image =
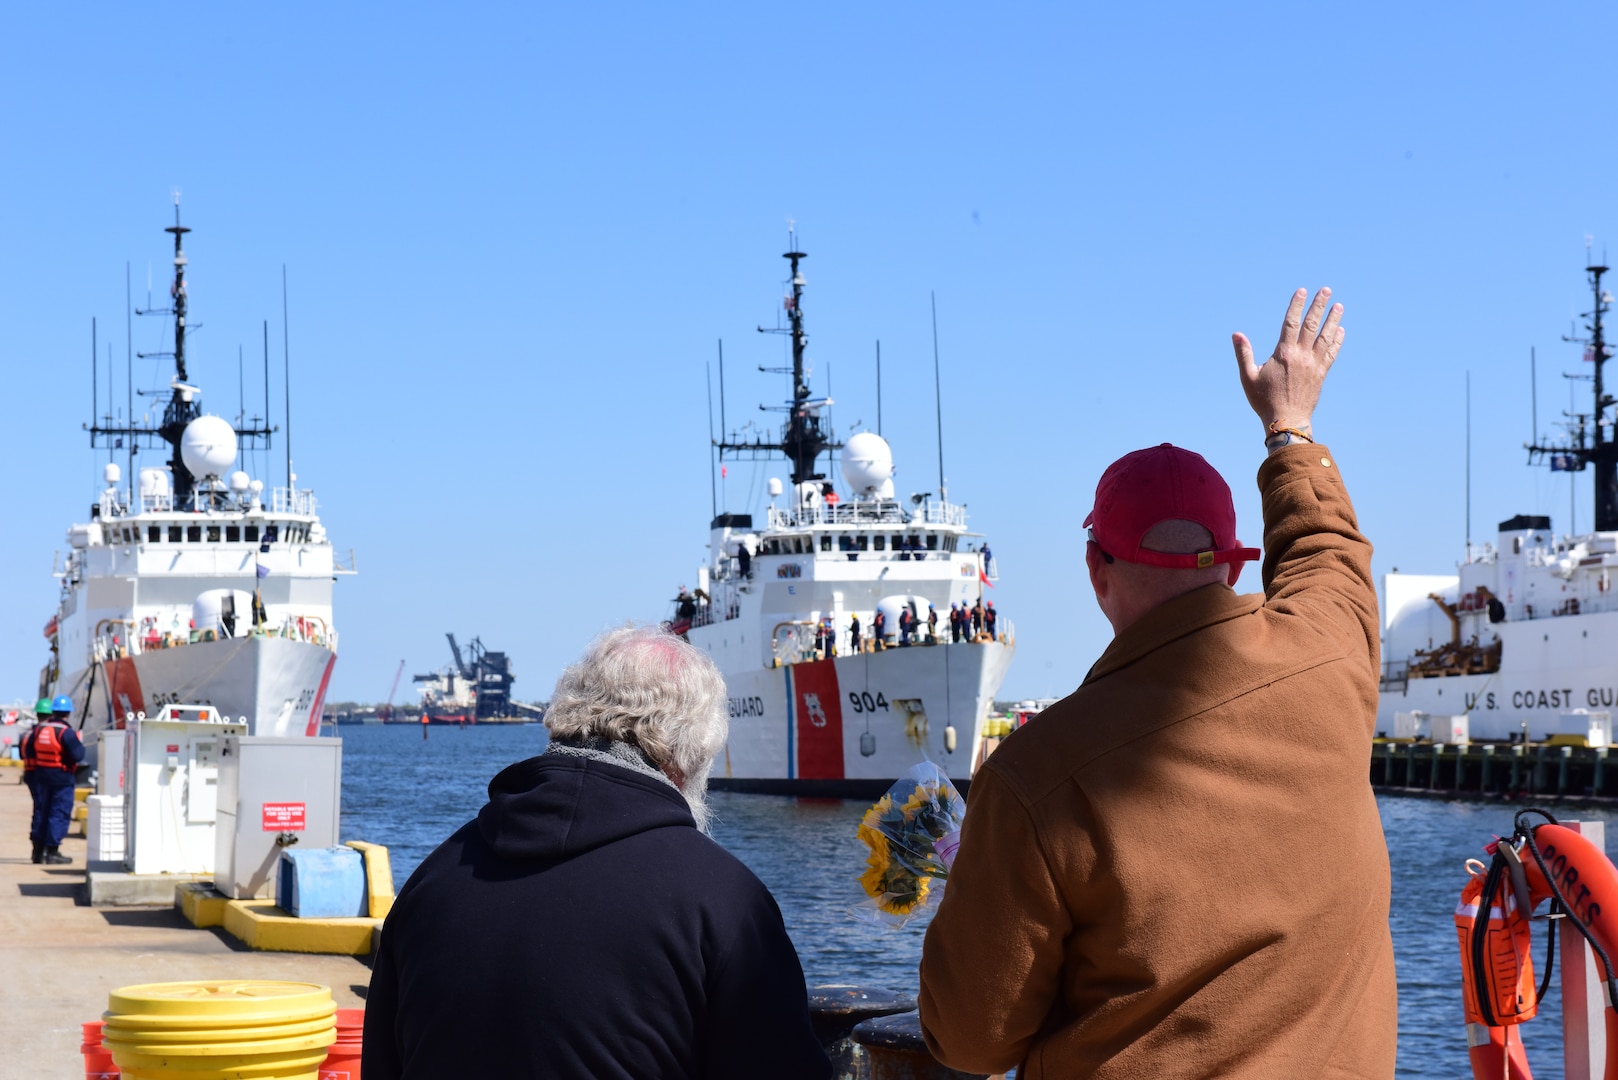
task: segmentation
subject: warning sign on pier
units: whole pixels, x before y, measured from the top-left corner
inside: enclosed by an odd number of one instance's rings
[[[305,803],[263,803],[263,831],[302,831],[306,829]]]

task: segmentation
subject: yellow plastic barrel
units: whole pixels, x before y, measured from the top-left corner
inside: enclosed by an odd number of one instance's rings
[[[329,987],[299,982],[234,980],[143,984],[112,991],[103,1025],[103,1044],[127,1080],[317,1080],[318,1071],[336,1037],[336,1007]]]

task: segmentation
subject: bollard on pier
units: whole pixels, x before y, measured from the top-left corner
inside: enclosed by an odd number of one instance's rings
[[[853,1041],[862,1047],[868,1059],[871,1080],[985,1080],[987,1074],[966,1073],[951,1069],[937,1062],[928,1051],[921,1030],[917,1012],[907,1012],[864,1021],[854,1028],[852,1034]]]
[[[833,1080],[869,1080],[872,1075],[865,1050],[850,1037],[853,1030],[864,1021],[895,1014],[913,1012],[917,1002],[910,996],[883,988],[836,984],[809,988],[811,1022],[817,1038],[833,1066]]]

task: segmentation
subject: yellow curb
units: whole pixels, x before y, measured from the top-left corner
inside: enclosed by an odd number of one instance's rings
[[[395,896],[389,853],[386,846],[360,841],[349,841],[346,845],[360,852],[364,859],[368,900],[368,915],[374,919],[384,919],[390,912]]]
[[[383,920],[370,918],[299,919],[288,915],[269,900],[229,900],[226,904],[223,920],[223,929],[254,950],[364,956],[371,952],[374,930]]]
[[[195,927],[204,928],[223,925],[229,898],[218,892],[210,882],[193,882],[178,886],[176,890],[176,902],[183,916]]]

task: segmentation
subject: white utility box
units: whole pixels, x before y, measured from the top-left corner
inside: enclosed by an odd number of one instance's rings
[[[304,737],[248,736],[244,734],[224,738],[220,751],[219,821],[214,862],[214,888],[232,899],[271,898],[275,895],[277,867],[282,850],[292,844],[310,850],[337,846],[340,821],[341,739],[336,737]]]
[[[126,853],[124,822],[124,803],[121,795],[90,795],[87,800],[86,831],[89,863],[107,863],[122,864]]]
[[[98,738],[96,795],[122,797],[125,789],[125,772],[127,731],[123,729],[102,730]]]
[[[1560,715],[1552,734],[1584,737],[1586,747],[1609,747],[1612,743],[1612,722],[1610,712],[1589,710],[1581,708]]]
[[[246,733],[246,722],[222,721],[217,711],[208,707],[168,706],[156,718],[138,717],[125,731],[124,780],[125,866],[135,874],[210,874],[214,869],[219,754],[223,737]]]
[[[1469,714],[1431,714],[1420,710],[1408,712],[1395,712],[1394,737],[1400,739],[1424,739],[1448,745],[1468,745],[1470,741]]]

